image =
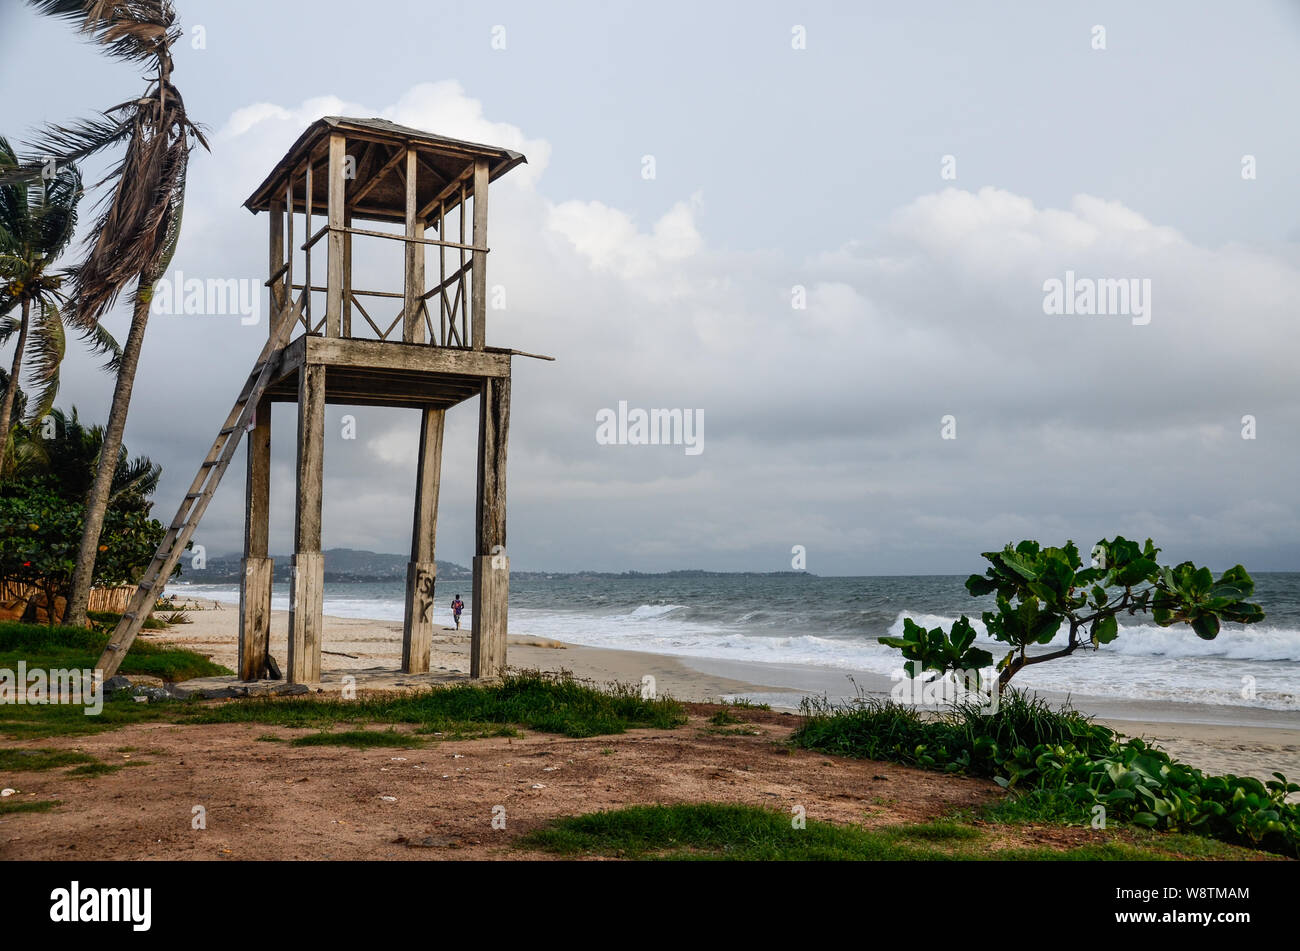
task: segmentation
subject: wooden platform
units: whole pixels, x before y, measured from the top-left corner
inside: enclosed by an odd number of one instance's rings
[[[509,379],[512,351],[496,348],[477,350],[433,347],[426,345],[304,335],[297,338],[278,353],[266,396],[273,402],[295,402],[298,398],[298,372],[304,365],[325,366],[325,402],[337,404],[448,409],[480,393],[483,378]]]

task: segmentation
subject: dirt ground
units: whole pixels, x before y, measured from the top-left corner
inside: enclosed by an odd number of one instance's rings
[[[0,859],[489,859],[550,858],[511,847],[512,840],[554,817],[639,803],[738,802],[788,810],[802,804],[809,818],[871,826],[926,820],[978,805],[997,793],[992,782],[951,777],[884,763],[839,759],[783,746],[796,717],[776,712],[738,711],[747,723],[715,728],[708,721],[720,707],[695,703],[689,724],[674,730],[638,730],[615,736],[573,739],[529,731],[521,738],[433,741],[420,748],[297,747],[257,739],[270,734],[286,740],[310,731],[251,724],[189,725],[139,724],[92,736],[35,740],[21,745],[81,750],[103,761],[134,764],[111,773],[79,779],[62,770],[8,774],[4,779],[22,800],[61,800],[53,811],[0,816]],[[1025,829],[1006,845],[1071,844],[1088,836],[1083,830]],[[193,829],[195,806],[205,808],[206,829]],[[504,808],[505,829],[492,827],[497,807]]]

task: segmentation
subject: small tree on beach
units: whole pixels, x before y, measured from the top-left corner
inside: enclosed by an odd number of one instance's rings
[[[147,67],[152,75],[145,95],[113,106],[99,116],[67,126],[51,126],[35,144],[34,151],[59,165],[78,162],[93,154],[121,146],[123,155],[102,183],[110,186],[103,211],[87,239],[88,252],[73,270],[69,298],[75,323],[84,329],[97,324],[123,291],[133,286],[131,325],[123,346],[102,447],[103,459],[118,458],[155,284],[165,273],[179,238],[189,154],[195,142],[208,147],[200,129],[188,116],[180,93],[172,83],[172,47],[182,35],[171,0],[28,0],[41,13],[71,22],[110,56]],[[100,464],[87,495],[84,522],[68,599],[67,623],[84,624],[115,467]]]
[[[991,563],[984,575],[970,575],[965,586],[973,597],[995,594],[997,610],[981,614],[988,635],[1012,648],[998,663],[1000,690],[1023,668],[1070,655],[1084,646],[1096,649],[1117,639],[1120,615],[1148,614],[1159,627],[1188,623],[1200,638],[1213,640],[1224,621],[1251,625],[1264,619],[1262,607],[1246,601],[1253,593],[1255,583],[1240,564],[1215,579],[1209,569],[1185,562],[1169,568],[1158,564],[1159,551],[1148,538],[1143,546],[1119,536],[1098,542],[1086,568],[1073,541],[1057,549],[1028,540],[982,555]],[[908,674],[914,677],[929,669],[940,673],[983,668],[993,663],[992,653],[972,646],[976,632],[964,614],[947,633],[941,627],[929,631],[909,618],[904,621],[904,637],[882,637],[879,641],[902,652]],[[1069,625],[1065,645],[1046,653],[1029,654],[1030,646],[1050,644],[1064,625]]]
[[[14,475],[0,483],[0,581],[35,588],[41,593],[49,623],[55,623],[70,586],[83,522],[86,487],[93,481],[102,453],[103,427],[82,425],[75,408],[68,414],[54,408],[48,417],[53,427],[17,425],[14,430]],[[125,445],[119,449],[93,580],[95,585],[133,584],[145,570],[166,528],[149,514],[162,467],[144,456],[130,459]]]
[[[82,190],[81,176],[75,165],[65,164],[34,180],[0,180],[0,346],[16,336],[12,363],[0,399],[0,476],[6,472],[11,462],[11,443],[19,383],[25,364],[31,362],[37,389],[28,406],[29,420],[49,414],[59,387],[59,369],[65,353],[64,323],[70,316],[60,308],[64,275],[55,271],[52,266],[73,238]],[[110,353],[115,361],[118,349],[112,337],[97,322],[85,331],[94,350]],[[20,162],[7,141],[0,136],[0,177],[20,169]]]

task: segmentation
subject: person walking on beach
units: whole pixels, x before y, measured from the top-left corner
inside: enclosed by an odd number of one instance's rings
[[[464,609],[464,604],[459,594],[457,594],[451,606],[455,623],[456,630],[460,630],[460,624],[461,614]]]

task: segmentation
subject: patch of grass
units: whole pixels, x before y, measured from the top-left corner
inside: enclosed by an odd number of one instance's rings
[[[417,747],[421,745],[421,741],[406,733],[391,731],[352,730],[336,732],[323,732],[295,738],[290,743],[294,746],[321,746],[332,745],[359,748],[382,747]]]
[[[724,709],[719,711],[709,718],[709,722],[716,726],[724,726],[744,722],[741,718],[737,717],[728,710]]]
[[[736,697],[729,701],[724,701],[730,706],[742,709],[750,709],[760,711],[771,711],[771,704],[763,703],[758,703],[742,697]]]
[[[759,736],[763,735],[761,730],[758,730],[750,726],[724,728],[720,727],[710,727],[700,728],[700,732],[707,735],[726,736]]]
[[[987,806],[983,812],[983,817],[990,821],[1013,824],[1040,822],[1074,825],[1088,825],[1092,818],[1092,811],[1088,804],[1076,799],[1063,797],[1057,789],[1028,789],[1010,795]]]
[[[683,705],[671,699],[641,699],[639,685],[614,685],[610,690],[598,690],[565,675],[523,671],[494,685],[455,684],[418,693],[351,700],[315,698],[256,698],[205,709],[191,717],[189,722],[256,722],[291,727],[326,728],[336,723],[410,723],[448,734],[454,725],[520,725],[540,731],[582,737],[622,733],[631,728],[676,728],[688,720]]]
[[[702,803],[692,804],[636,806],[557,819],[515,841],[515,846],[566,855],[594,855],[633,859],[777,861],[844,860],[976,860],[992,858],[1026,860],[1126,860],[1170,857],[1163,852],[1110,841],[1062,850],[1038,847],[993,852],[985,847],[986,834],[975,828],[945,821],[875,830],[808,819],[804,829],[793,829],[790,815],[753,806]]]
[[[914,839],[931,842],[950,842],[979,839],[983,837],[983,833],[973,826],[950,819],[941,819],[928,822],[905,826],[895,833],[899,838]]]
[[[0,666],[15,670],[19,660],[25,661],[28,669],[90,669],[94,667],[108,639],[108,633],[83,628],[0,622]],[[171,682],[206,676],[229,675],[231,671],[192,651],[137,639],[123,659],[119,672],[125,675],[152,675]]]
[[[113,612],[94,611],[87,613],[88,619],[95,625],[103,629],[104,633],[110,633],[121,620],[121,614]],[[163,630],[169,626],[167,622],[150,614],[142,624],[142,630]]]
[[[498,737],[508,737],[515,738],[523,736],[520,731],[509,725],[500,725],[484,726],[480,724],[453,722],[431,723],[420,727],[415,732],[422,735],[429,735],[438,740],[465,740]]]
[[[11,748],[0,748],[0,771],[6,772],[17,771],[43,771],[71,765],[92,763],[96,762],[94,757],[83,752],[42,748]]]
[[[0,816],[23,813],[36,812],[46,812],[62,804],[61,800],[27,800],[15,801],[11,799],[0,799]]]
[[[83,765],[68,771],[68,776],[91,777],[112,773],[129,766],[141,765],[144,761],[137,761],[133,762],[113,763],[96,762]]]
[[[135,723],[177,719],[184,716],[187,711],[198,709],[197,703],[189,701],[177,701],[138,703],[123,694],[119,699],[106,699],[99,715],[87,716],[83,707],[63,704],[39,705],[0,705],[0,734],[19,739],[36,739],[49,737],[83,735],[111,730]]]
[[[285,742],[284,738],[274,734],[264,733],[255,738],[257,742]]]

